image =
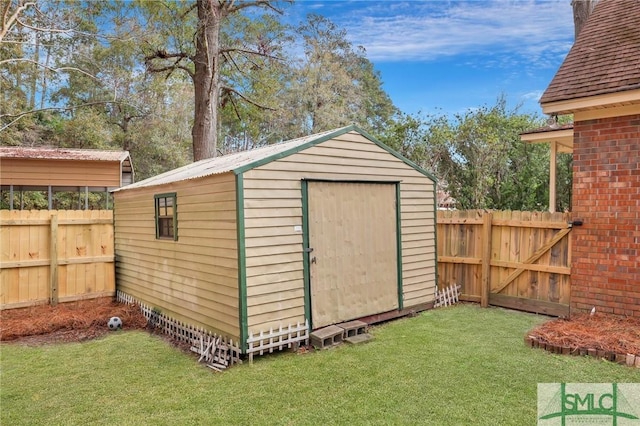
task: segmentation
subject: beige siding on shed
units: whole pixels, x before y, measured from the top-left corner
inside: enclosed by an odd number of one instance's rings
[[[117,276],[119,289],[172,317],[225,335],[235,339],[239,338],[238,269],[237,248],[235,174],[218,175],[144,188],[115,192],[114,216],[116,232]],[[177,194],[178,241],[155,239],[154,195],[173,192]]]
[[[301,179],[317,179],[351,181],[400,181],[403,294],[403,304],[405,308],[433,301],[436,280],[435,211],[435,186],[432,180],[356,132],[349,132],[300,152],[255,168],[244,173],[245,238],[247,265],[247,304],[249,333],[304,321],[303,249]],[[283,285],[288,291],[280,291]]]

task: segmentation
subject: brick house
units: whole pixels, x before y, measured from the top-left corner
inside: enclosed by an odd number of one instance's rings
[[[575,226],[572,232],[571,307],[572,312],[589,310],[595,306],[598,311],[621,315],[640,316],[640,22],[640,0],[601,0],[584,26],[570,51],[540,100],[543,112],[552,116],[572,114],[574,119],[573,130],[569,133],[570,143],[566,143],[566,128],[544,133],[523,135],[523,140],[540,141],[546,138],[553,144],[558,143],[565,147],[570,146],[573,152],[573,184],[572,217],[574,224],[582,222],[582,226]]]

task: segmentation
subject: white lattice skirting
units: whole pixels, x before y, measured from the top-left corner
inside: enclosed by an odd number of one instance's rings
[[[459,300],[461,285],[452,285],[440,291],[436,288],[435,295],[435,299],[434,308],[456,304]]]
[[[122,303],[131,304],[135,304],[139,306],[143,314],[147,319],[149,326],[161,331],[165,334],[179,341],[185,342],[191,345],[191,350],[200,355],[199,362],[203,361],[211,368],[217,371],[221,371],[231,365],[242,362],[240,358],[241,352],[236,342],[228,338],[209,331],[202,328],[183,323],[172,318],[152,308],[137,300],[133,297],[117,290],[117,300]]]
[[[248,347],[247,352],[252,363],[254,354],[262,355],[266,352],[272,353],[275,350],[281,350],[287,348],[292,348],[296,349],[302,341],[306,346],[309,338],[309,328],[308,323],[305,319],[305,324],[299,323],[295,325],[290,325],[284,328],[281,326],[277,330],[272,329],[267,333],[262,331],[254,335],[252,332],[247,340]]]
[[[117,300],[122,303],[138,305],[150,326],[179,341],[186,342],[191,345],[191,350],[200,355],[199,362],[204,362],[211,368],[217,371],[223,370],[229,366],[241,362],[241,350],[238,343],[228,338],[204,329],[180,322],[146,305],[133,297],[117,290]],[[247,340],[247,354],[251,363],[255,354],[261,355],[279,350],[295,348],[302,344],[308,344],[309,338],[309,329],[308,322],[303,323],[291,324],[285,327],[281,326],[277,329],[271,329],[267,332],[251,333]]]

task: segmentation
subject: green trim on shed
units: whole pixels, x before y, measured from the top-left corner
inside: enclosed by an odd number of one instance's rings
[[[354,125],[350,125],[318,138],[297,146],[293,148],[261,159],[237,168],[232,171],[237,175],[269,163],[276,160],[281,159],[309,148],[347,133],[354,131],[360,134],[381,148],[394,156],[430,179],[435,183],[437,181],[436,177],[378,140],[363,130]]]
[[[397,276],[398,298],[398,309],[403,310],[403,275],[402,271],[403,267],[402,248],[402,232],[401,209],[401,195],[400,184],[399,182],[395,184],[396,196],[396,233],[397,255]]]
[[[313,330],[313,320],[311,312],[311,294],[310,265],[309,258],[311,254],[309,244],[309,221],[308,216],[309,212],[308,201],[308,186],[309,182],[359,183],[372,184],[391,184],[395,185],[396,200],[396,234],[397,256],[396,262],[397,266],[397,282],[398,310],[402,310],[404,305],[403,290],[403,275],[402,271],[403,267],[402,248],[402,225],[400,207],[401,209],[401,182],[397,181],[358,180],[332,179],[317,179],[302,179],[301,183],[302,203],[303,257],[303,273],[304,287],[305,317],[308,321],[310,330]]]
[[[305,315],[309,325],[309,330],[313,329],[311,314],[311,299],[310,276],[310,270],[309,257],[311,254],[309,250],[309,233],[308,210],[308,180],[301,180],[302,202],[303,249],[303,268]]]
[[[240,174],[236,176],[236,216],[237,238],[237,254],[238,268],[239,320],[240,348],[242,353],[246,353],[247,348],[248,328],[247,299],[246,255],[245,238],[244,198],[244,182],[243,175]]]
[[[435,250],[433,255],[435,263],[434,265],[435,269],[435,288],[438,289],[438,257],[437,250],[438,246],[437,225],[437,212],[438,208],[437,191],[437,186],[434,182],[433,198],[434,196],[434,215],[433,224],[434,240],[434,244]]]
[[[178,241],[178,236],[177,193],[172,191],[171,193],[166,193],[154,194],[155,228],[155,239]],[[172,198],[172,219],[173,237],[165,237],[160,235],[160,212],[159,199],[167,199]]]

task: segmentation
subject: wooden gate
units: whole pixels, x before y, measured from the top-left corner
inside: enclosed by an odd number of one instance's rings
[[[314,328],[388,311],[398,308],[396,193],[395,184],[320,182],[308,182],[308,207],[309,245],[313,250],[310,254],[310,282],[311,316]]]
[[[478,301],[484,305],[493,305],[558,316],[568,316],[570,297],[570,217],[568,213],[555,213],[504,211],[439,211],[438,216],[438,261],[439,287],[443,288],[453,284],[461,284],[462,300]]]

